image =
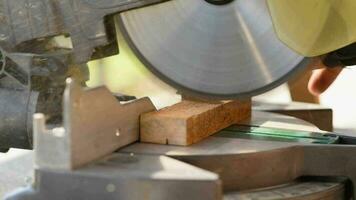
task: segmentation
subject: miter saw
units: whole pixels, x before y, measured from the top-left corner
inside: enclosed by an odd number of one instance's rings
[[[260,112],[253,113],[252,119],[227,129],[197,144],[187,147],[137,143],[139,132],[138,122],[140,114],[156,109],[148,98],[125,102],[122,97],[114,97],[106,88],[82,89],[88,77],[86,62],[116,54],[121,46],[116,42],[115,24],[117,20],[119,30],[137,56],[153,73],[185,94],[202,99],[243,99],[262,93],[279,85],[288,79],[290,75],[302,71],[306,66],[309,60],[291,50],[276,37],[266,1],[262,0],[79,0],[0,0],[1,87],[0,112],[0,147],[5,151],[9,148],[34,148],[35,160],[35,181],[33,185],[10,194],[7,199],[220,199],[328,199],[354,198],[354,182],[356,178],[356,160],[351,157],[356,151],[356,146],[340,143],[352,143],[354,139],[327,133],[320,133],[301,120]],[[278,128],[264,127],[265,123],[274,120],[291,125],[296,124],[308,126],[307,130],[289,130],[282,126]],[[73,47],[64,47],[55,40],[60,36],[70,38]]]

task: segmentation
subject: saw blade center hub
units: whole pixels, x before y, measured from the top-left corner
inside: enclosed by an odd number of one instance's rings
[[[235,0],[205,0],[206,2],[216,5],[224,5],[232,2]]]

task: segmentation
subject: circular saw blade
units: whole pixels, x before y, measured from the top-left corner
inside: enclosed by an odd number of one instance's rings
[[[195,96],[225,99],[250,97],[262,93],[275,87],[284,82],[290,74],[305,66],[305,59],[288,48],[276,37],[268,10],[266,0],[236,0],[224,5],[215,5],[203,0],[172,0],[166,2],[147,7],[131,10],[120,14],[120,28],[130,45],[143,63],[162,79],[178,89]]]

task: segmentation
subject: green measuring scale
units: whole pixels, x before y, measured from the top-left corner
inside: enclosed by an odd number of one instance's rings
[[[242,125],[235,125],[225,129],[217,134],[216,136],[221,137],[225,137],[245,139],[264,140],[272,141],[289,142],[309,143],[322,144],[337,144],[340,142],[340,138],[338,135],[325,133],[312,132],[295,130],[290,130],[284,129],[263,127]]]

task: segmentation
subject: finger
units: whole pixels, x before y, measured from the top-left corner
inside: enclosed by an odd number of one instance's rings
[[[343,69],[342,67],[336,67],[334,68],[326,68],[314,70],[308,84],[308,89],[310,93],[316,96],[318,96],[327,90],[330,86],[336,79]]]
[[[317,56],[319,57],[315,57],[311,58],[309,63],[308,64],[308,69],[311,70],[324,68],[327,67],[323,64],[323,60],[324,56]]]

